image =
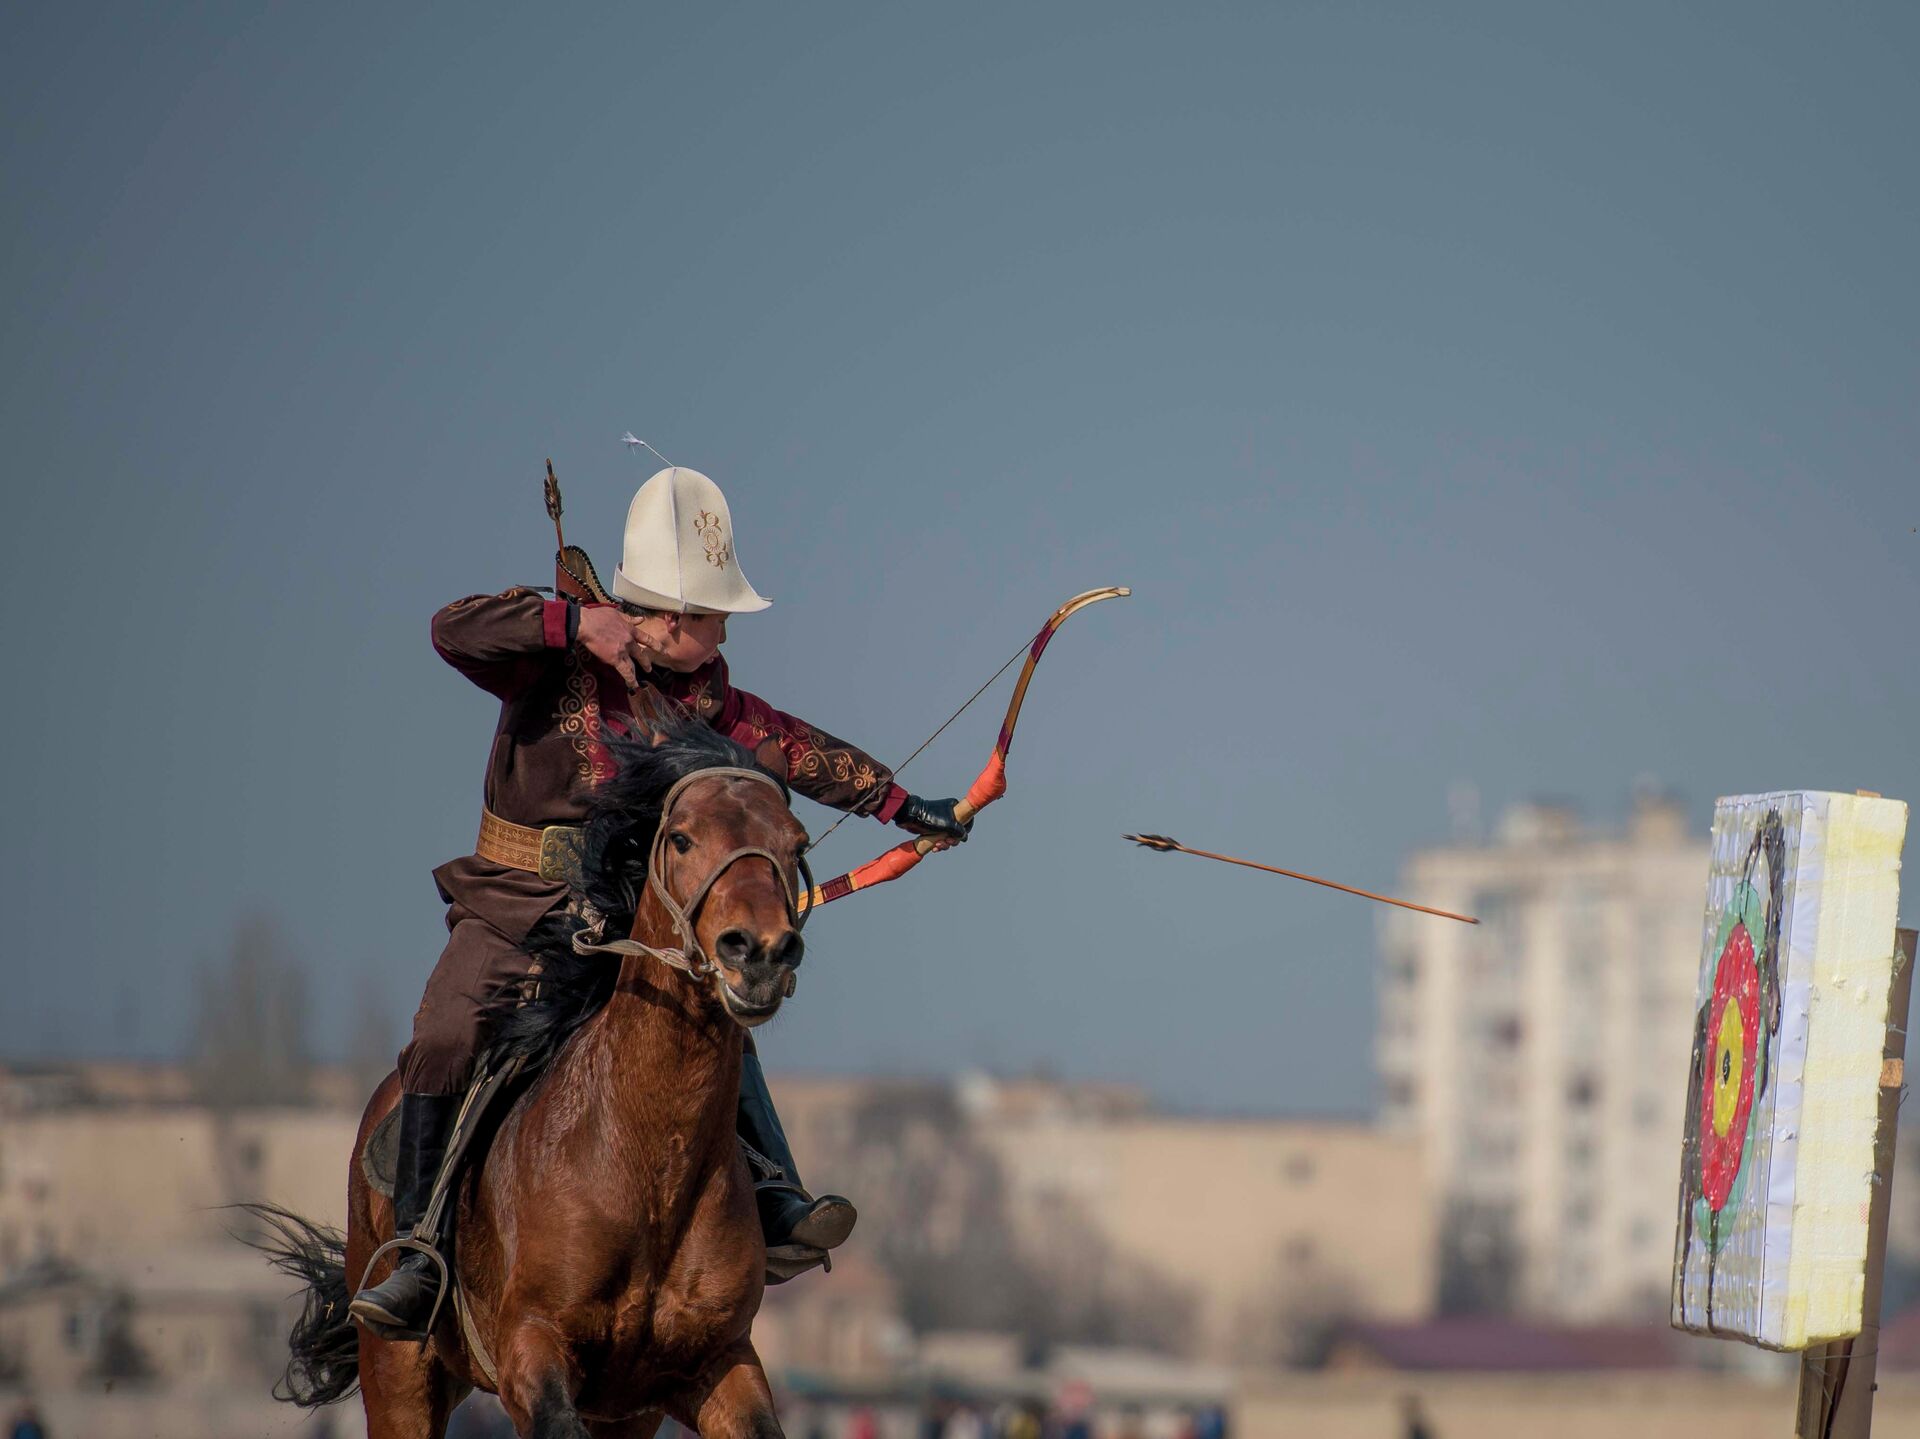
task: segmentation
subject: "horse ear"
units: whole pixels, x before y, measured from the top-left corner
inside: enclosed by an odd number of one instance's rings
[[[759,766],[777,776],[785,777],[789,773],[785,752],[777,738],[769,736],[757,744],[754,749],[754,757]]]

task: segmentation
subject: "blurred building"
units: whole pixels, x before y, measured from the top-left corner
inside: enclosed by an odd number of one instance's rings
[[[1014,1221],[1036,1246],[1046,1246],[1061,1214],[1080,1216],[1114,1253],[1155,1269],[1192,1296],[1190,1349],[1204,1356],[1269,1363],[1308,1358],[1322,1326],[1356,1315],[1411,1321],[1431,1314],[1435,1298],[1435,1230],[1417,1143],[1356,1124],[1294,1120],[1217,1120],[1142,1116],[1091,1122],[1065,1117],[987,1119],[983,1137],[1008,1176]]]
[[[1706,839],[1688,834],[1682,811],[1670,801],[1642,795],[1624,831],[1590,830],[1565,808],[1535,804],[1508,812],[1490,843],[1451,845],[1415,853],[1400,880],[1401,893],[1417,902],[1479,916],[1478,928],[1396,911],[1384,923],[1377,1043],[1384,1129],[1420,1141],[1439,1203],[1441,1306],[1452,1312],[1519,1312],[1579,1323],[1642,1319],[1664,1313],[1669,1292],[1682,1131],[1708,858]]]
[[[995,1321],[1038,1335],[1145,1345],[1217,1360],[1274,1363],[1299,1357],[1317,1334],[1348,1318],[1413,1321],[1432,1313],[1436,1293],[1435,1218],[1417,1139],[1350,1123],[1293,1119],[1225,1119],[1157,1114],[1137,1088],[1037,1080],[998,1080],[975,1075],[954,1083],[778,1077],[775,1088],[805,1171],[823,1186],[845,1185],[872,1220],[875,1242],[886,1247],[910,1221],[925,1228],[920,1246],[960,1277],[990,1275],[1004,1243],[1047,1289],[1025,1307],[949,1312],[916,1327],[973,1328]],[[909,1194],[895,1189],[901,1174],[918,1169],[926,1176]],[[1069,1313],[1077,1292],[1091,1313]]]
[[[1273,1363],[1305,1359],[1315,1340],[1347,1320],[1416,1321],[1433,1310],[1434,1221],[1417,1140],[1350,1123],[1164,1116],[1133,1086],[971,1076],[958,1081],[778,1076],[773,1081],[807,1179],[854,1195],[864,1217],[833,1273],[770,1292],[756,1333],[774,1369],[870,1381],[905,1368],[1020,1370],[1049,1352],[1158,1353],[1191,1361]],[[233,1241],[248,1222],[229,1205],[265,1199],[326,1224],[341,1225],[358,1105],[327,1102],[347,1092],[321,1072],[314,1104],[252,1107],[193,1102],[193,1085],[171,1066],[76,1065],[0,1071],[0,1347],[35,1381],[61,1388],[117,1366],[160,1387],[263,1392],[282,1360],[291,1283]]]
[[[770,1373],[806,1373],[853,1381],[874,1380],[891,1372],[915,1355],[915,1338],[900,1317],[896,1288],[884,1270],[856,1244],[850,1244],[835,1258],[831,1275],[816,1283],[816,1277],[768,1289],[752,1329],[755,1346]]]
[[[0,1414],[25,1391],[42,1403],[53,1435],[126,1436],[359,1432],[353,1413],[334,1415],[318,1426],[268,1393],[286,1361],[286,1336],[301,1304],[294,1283],[234,1240],[250,1226],[229,1204],[264,1198],[337,1226],[345,1216],[346,1158],[356,1129],[357,1111],[330,1107],[208,1105],[195,1102],[195,1079],[181,1066],[127,1063],[0,1067]]]
[[[115,1102],[90,1089],[69,1103],[17,1107],[0,1122],[0,1279],[55,1259],[88,1267],[192,1244],[225,1242],[234,1217],[222,1207],[246,1200],[269,1200],[334,1226],[344,1222],[348,1155],[359,1119],[355,1111],[282,1107],[225,1111],[186,1103]]]
[[[1636,1324],[1607,1327],[1561,1327],[1520,1319],[1465,1317],[1408,1325],[1363,1323],[1342,1327],[1329,1348],[1325,1369],[1330,1372],[1429,1373],[1579,1373],[1603,1370],[1650,1372],[1687,1367],[1698,1355],[1700,1340],[1664,1326]]]
[[[0,1283],[0,1353],[13,1371],[51,1392],[117,1384],[135,1390],[155,1385],[262,1394],[286,1361],[286,1337],[300,1305],[291,1299],[289,1282],[238,1245],[194,1246],[150,1254],[137,1261],[84,1267],[60,1261],[41,1262]]]

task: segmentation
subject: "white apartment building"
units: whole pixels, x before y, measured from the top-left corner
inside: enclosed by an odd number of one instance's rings
[[[1399,891],[1417,902],[1479,916],[1477,928],[1396,910],[1383,925],[1377,1048],[1383,1122],[1391,1131],[1418,1136],[1439,1202],[1441,1302],[1452,1309],[1506,1309],[1571,1322],[1631,1320],[1660,1315],[1666,1306],[1673,1251],[1681,1139],[1708,863],[1707,840],[1687,835],[1683,813],[1671,802],[1643,797],[1623,832],[1587,830],[1567,809],[1535,804],[1508,812],[1491,843],[1438,847],[1412,856]]]

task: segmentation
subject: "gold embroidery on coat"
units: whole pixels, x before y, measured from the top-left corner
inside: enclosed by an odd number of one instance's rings
[[[579,758],[576,767],[579,777],[592,786],[612,777],[613,768],[604,750],[596,741],[600,726],[600,710],[596,682],[570,651],[567,663],[567,675],[557,714],[559,732],[567,736]]]
[[[790,757],[790,779],[831,780],[844,784],[851,784],[856,794],[873,788],[878,781],[877,773],[871,764],[860,761],[846,748],[824,749],[820,747],[820,734],[809,728],[801,727],[790,733],[780,727],[771,730]],[[798,757],[792,758],[797,747]]]

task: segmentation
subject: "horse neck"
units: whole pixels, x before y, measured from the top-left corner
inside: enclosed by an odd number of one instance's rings
[[[684,1185],[688,1171],[732,1163],[744,1030],[719,1013],[695,980],[649,955],[625,956],[613,994],[576,1051],[588,1092],[602,1112],[614,1149],[627,1155],[645,1181]],[[631,936],[657,948],[676,945],[680,938],[650,891],[645,897]],[[663,1156],[681,1156],[687,1164],[662,1163]]]

